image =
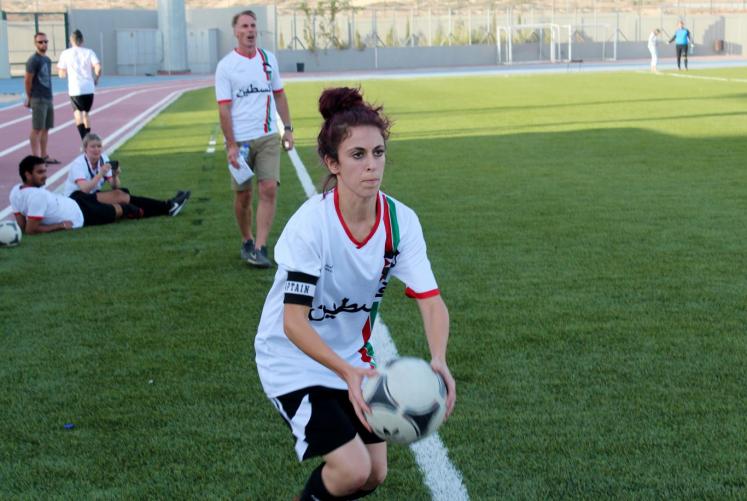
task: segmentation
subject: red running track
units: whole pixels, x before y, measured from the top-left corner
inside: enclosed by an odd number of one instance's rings
[[[96,92],[91,115],[92,131],[102,136],[105,152],[110,152],[135,134],[162,110],[186,91],[212,86],[214,81],[208,77],[204,79],[169,80],[132,86],[102,89]],[[31,153],[28,139],[31,126],[31,111],[19,104],[0,109],[0,220],[10,216],[9,195],[11,188],[19,182],[18,165],[21,159]],[[49,131],[48,154],[62,163],[48,166],[48,176],[47,189],[54,190],[64,182],[70,164],[80,153],[81,144],[79,134],[75,126],[69,98],[65,92],[54,96],[56,127]]]

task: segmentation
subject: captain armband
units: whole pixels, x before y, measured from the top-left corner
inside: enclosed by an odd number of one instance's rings
[[[311,307],[315,293],[316,285],[318,277],[300,272],[289,272],[284,287],[284,304],[297,304]]]

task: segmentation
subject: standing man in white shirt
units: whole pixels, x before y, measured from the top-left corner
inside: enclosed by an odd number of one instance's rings
[[[272,265],[267,253],[267,240],[274,219],[277,190],[279,184],[281,140],[278,136],[278,126],[275,116],[277,111],[284,123],[283,146],[287,151],[293,147],[293,131],[287,98],[284,91],[276,58],[272,53],[257,47],[257,17],[253,11],[247,10],[234,15],[232,23],[238,46],[223,58],[216,68],[215,81],[216,97],[219,107],[220,124],[224,135],[229,169],[238,169],[240,154],[252,169],[257,180],[258,199],[256,221],[256,239],[252,227],[252,183],[251,178],[239,184],[230,176],[234,193],[234,211],[242,238],[241,258],[254,267],[268,268]]]
[[[81,31],[75,30],[70,37],[71,47],[63,51],[60,55],[58,63],[58,76],[63,79],[68,78],[68,89],[73,109],[76,126],[82,140],[91,129],[89,114],[93,103],[95,87],[98,83],[101,73],[101,64],[94,51],[82,46],[84,40]]]

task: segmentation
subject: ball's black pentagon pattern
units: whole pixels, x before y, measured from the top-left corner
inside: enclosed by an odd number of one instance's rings
[[[376,382],[375,390],[368,399],[369,407],[380,406],[390,409],[392,412],[396,412],[397,408],[397,404],[392,397],[387,386],[387,379],[385,375],[381,375]]]
[[[423,413],[416,413],[410,410],[403,415],[413,426],[416,429],[418,438],[422,436],[425,430],[428,430],[432,420],[438,412],[440,408],[439,404],[434,402],[431,408],[427,411]]]

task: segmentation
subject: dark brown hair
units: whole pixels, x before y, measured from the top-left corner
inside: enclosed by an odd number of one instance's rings
[[[36,166],[45,163],[44,159],[38,156],[28,155],[19,163],[19,174],[24,184],[28,182],[26,175],[26,173],[31,174]]]
[[[77,45],[80,45],[84,42],[84,38],[82,33],[80,30],[76,29],[71,35],[70,37],[73,42]]]
[[[324,90],[319,99],[319,110],[324,120],[317,141],[317,151],[322,162],[328,157],[339,163],[338,150],[340,145],[350,134],[350,128],[358,126],[372,126],[378,128],[384,140],[388,141],[391,125],[391,121],[384,115],[382,106],[374,106],[365,102],[359,88],[339,87]],[[330,173],[324,182],[322,191],[325,192],[335,186],[336,175]]]

